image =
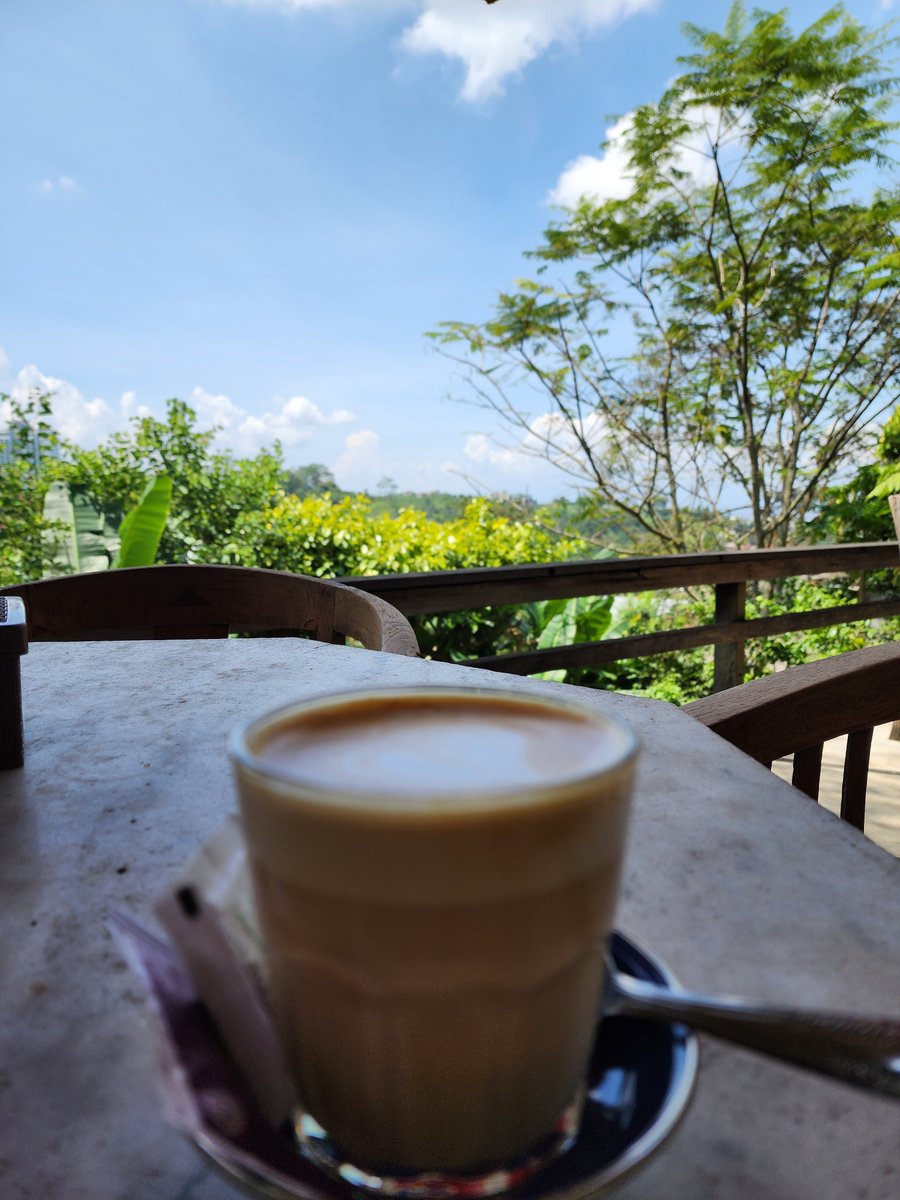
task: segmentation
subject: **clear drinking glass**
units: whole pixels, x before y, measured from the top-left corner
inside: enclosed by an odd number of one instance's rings
[[[571,1142],[579,1114],[583,1078],[597,1020],[607,939],[614,918],[638,742],[628,727],[597,709],[534,693],[432,688],[341,694],[299,703],[251,721],[232,736],[231,747],[260,923],[267,953],[268,985],[275,1022],[297,1094],[296,1123],[301,1150],[327,1170],[362,1186],[399,1194],[484,1194],[505,1189]]]

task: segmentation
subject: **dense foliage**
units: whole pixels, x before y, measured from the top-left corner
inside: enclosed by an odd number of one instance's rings
[[[56,473],[70,483],[85,488],[114,525],[138,502],[150,477],[163,473],[172,480],[171,514],[157,555],[160,562],[223,561],[233,546],[233,531],[243,512],[276,503],[282,494],[283,469],[279,450],[262,452],[252,459],[237,459],[210,449],[216,430],[197,430],[195,412],[184,401],[169,399],[165,421],[147,417],[135,419],[129,431],[113,435],[94,451],[67,445]]]
[[[22,404],[9,401],[10,437],[0,476],[0,583],[7,585],[54,572],[55,543],[67,532],[44,519],[44,497],[51,482],[82,489],[112,528],[120,528],[122,513],[132,512],[153,478],[171,481],[171,515],[158,549],[158,561],[217,562],[282,569],[323,576],[347,576],[541,562],[609,553],[601,544],[629,549],[629,525],[598,503],[559,501],[542,509],[512,499],[499,506],[483,499],[446,498],[448,518],[440,521],[403,502],[403,497],[334,496],[330,474],[313,463],[302,496],[285,490],[289,478],[303,479],[302,471],[285,472],[278,447],[247,460],[212,451],[215,430],[199,430],[191,407],[172,399],[164,421],[144,417],[91,451],[67,444],[54,432],[51,398],[35,394]],[[655,593],[549,602],[417,618],[416,629],[424,653],[452,660],[709,622],[712,614],[712,591],[700,589],[697,595]],[[550,673],[552,678],[682,701],[707,693],[712,679],[712,653],[706,650],[622,662],[609,667]],[[883,431],[876,460],[860,469],[859,477],[820,511],[821,536],[830,540],[892,537],[886,500],[871,500],[871,510],[856,503],[900,456],[900,415],[895,415]],[[748,675],[764,673],[778,663],[791,663],[886,638],[891,631],[868,623],[749,644]],[[750,598],[748,616],[824,607],[853,599],[855,580],[835,579],[816,583],[793,580]],[[558,526],[576,526],[585,536],[563,537]],[[893,587],[895,572],[885,572],[880,584]]]
[[[51,426],[51,407],[49,397],[34,394],[22,403],[11,404],[7,448],[0,472],[0,587],[42,576],[47,559],[47,525],[43,516],[43,500],[52,475],[42,464],[42,454],[53,454],[58,440]],[[0,394],[0,401],[10,402],[8,397]]]
[[[710,694],[713,681],[713,648],[705,648],[660,654],[648,658],[628,659],[606,666],[568,672],[567,681],[593,687],[632,692],[680,704]],[[782,668],[900,638],[900,617],[876,621],[868,620],[751,640],[745,644],[745,677],[752,680]],[[712,623],[714,611],[713,588],[698,588],[694,594],[657,592],[618,597],[613,605],[608,637],[620,637]],[[778,581],[777,587],[749,587],[745,613],[748,619],[804,611],[819,611],[859,600],[860,580],[839,575],[821,580],[795,578]],[[879,573],[879,580],[892,595],[900,595],[900,571]]]
[[[807,529],[812,539],[838,542],[890,540],[896,535],[887,498],[891,493],[900,493],[900,405],[883,427],[870,460],[863,462],[854,475],[845,483],[827,488]]]
[[[440,522],[413,508],[387,508],[368,496],[315,494],[312,486],[331,488],[333,479],[324,467],[285,472],[278,446],[249,460],[212,451],[215,429],[198,430],[196,413],[181,400],[169,400],[165,421],[142,417],[92,451],[67,444],[53,432],[51,399],[34,395],[24,404],[12,404],[12,421],[16,436],[9,461],[0,472],[4,526],[0,540],[0,584],[10,584],[56,571],[55,538],[65,534],[44,519],[43,499],[50,483],[59,480],[84,491],[109,525],[116,527],[144,496],[149,480],[160,475],[171,481],[171,511],[158,551],[159,562],[201,562],[266,567],[322,576],[364,575],[549,561],[585,555],[588,549],[581,539],[561,537],[539,523],[512,519],[486,499],[467,500],[462,507],[452,497],[453,518]],[[417,632],[424,652],[445,658],[464,658],[532,645],[543,629],[537,609],[489,608],[477,612],[418,619]],[[285,491],[289,479],[306,490],[304,497]]]
[[[364,496],[347,497],[335,502],[328,495],[300,498],[289,495],[270,508],[245,513],[235,528],[235,555],[226,561],[320,575],[365,575],[550,561],[585,555],[584,542],[556,537],[539,527],[500,516],[486,499],[469,500],[462,515],[441,524],[411,507],[394,514],[373,511],[372,499]],[[413,621],[423,652],[436,657],[458,659],[523,648],[540,632],[534,620],[512,607],[493,607],[470,612],[418,618]]]

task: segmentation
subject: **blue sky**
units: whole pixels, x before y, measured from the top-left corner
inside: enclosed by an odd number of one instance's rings
[[[558,201],[588,176],[614,190],[619,166],[614,153],[598,163],[599,146],[615,118],[660,95],[686,45],[679,28],[685,20],[721,29],[728,0],[422,0],[31,0],[0,9],[0,140],[4,168],[0,212],[0,391],[22,393],[34,386],[53,388],[59,429],[83,445],[93,445],[139,413],[163,414],[165,397],[178,396],[195,405],[203,425],[222,424],[218,446],[248,455],[280,438],[287,465],[325,462],[344,488],[375,489],[388,476],[401,488],[529,492],[540,500],[564,492],[564,478],[552,468],[496,446],[497,418],[452,398],[466,394],[452,366],[423,336],[444,320],[486,318],[498,291],[529,270],[521,253],[537,245]],[[897,15],[897,0],[850,0],[846,10],[870,27]],[[799,0],[788,6],[793,27],[807,26],[827,5]]]

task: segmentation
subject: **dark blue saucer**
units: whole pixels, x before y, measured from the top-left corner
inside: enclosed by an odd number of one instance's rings
[[[685,1111],[693,1089],[698,1059],[697,1037],[685,1026],[663,1024],[635,1018],[615,1016],[600,1021],[588,1071],[587,1098],[575,1146],[516,1191],[516,1196],[545,1200],[574,1200],[592,1194],[640,1165],[668,1137]],[[660,962],[621,933],[613,933],[610,948],[618,970],[628,975],[672,989],[676,982]]]
[[[685,1110],[692,1092],[698,1061],[697,1039],[686,1026],[661,1024],[635,1018],[614,1016],[599,1022],[596,1040],[588,1068],[587,1096],[577,1139],[572,1148],[515,1190],[514,1196],[529,1200],[574,1200],[591,1195],[639,1166],[670,1134]],[[335,1180],[304,1162],[299,1164],[292,1139],[286,1146],[287,1151],[254,1164],[237,1162],[196,1138],[197,1144],[213,1164],[249,1195],[275,1200],[345,1200],[349,1197],[372,1199],[372,1194]],[[620,972],[671,988],[675,980],[660,962],[621,933],[612,934],[611,953]],[[285,1166],[293,1178],[285,1179]]]
[[[110,924],[127,958],[152,997],[167,1047],[166,1104],[176,1124],[210,1163],[247,1195],[274,1200],[370,1200],[373,1194],[328,1176],[299,1154],[290,1128],[274,1132],[260,1116],[190,980],[171,948],[119,913]],[[696,1038],[686,1027],[617,1016],[598,1022],[597,1035],[587,1074],[587,1097],[575,1145],[510,1193],[521,1200],[583,1200],[640,1165],[668,1137],[687,1107],[695,1079],[698,1055]],[[672,989],[676,984],[664,965],[619,932],[612,936],[611,949],[618,971]]]

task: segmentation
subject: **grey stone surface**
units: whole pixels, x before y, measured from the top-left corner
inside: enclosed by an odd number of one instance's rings
[[[103,923],[108,911],[124,908],[149,923],[152,898],[235,806],[224,741],[238,720],[282,702],[344,687],[439,683],[572,692],[631,721],[644,742],[619,926],[659,954],[688,987],[801,1005],[900,1014],[900,863],[670,705],[357,650],[285,639],[208,642],[37,644],[23,660],[26,768],[0,774],[0,914],[4,945],[0,965],[0,1197],[22,1200],[226,1200],[234,1189],[209,1171],[163,1120],[156,1093],[155,1045],[138,988],[120,961]],[[894,1200],[900,1193],[900,1106],[706,1040],[694,1102],[674,1136],[652,1161],[613,1191],[624,1200],[853,1200]]]

